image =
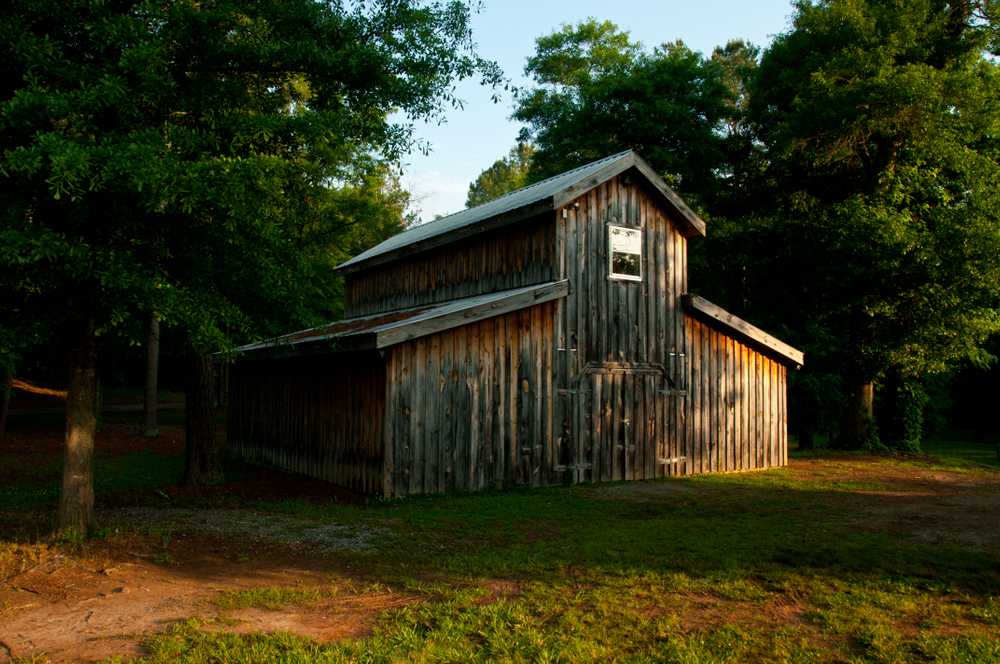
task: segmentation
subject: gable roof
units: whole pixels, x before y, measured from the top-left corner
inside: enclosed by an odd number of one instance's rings
[[[514,191],[484,204],[429,222],[413,226],[339,265],[336,271],[348,273],[386,263],[401,257],[438,246],[522,220],[546,211],[553,211],[565,205],[591,189],[625,171],[633,168],[645,178],[673,215],[683,234],[688,237],[705,234],[705,224],[646,162],[632,150],[627,150]]]
[[[413,339],[443,331],[563,297],[568,294],[568,280],[562,280],[453,300],[441,303],[342,320],[326,325],[288,334],[269,340],[243,346],[236,350],[255,356],[288,356],[327,352],[381,349]]]
[[[746,341],[782,362],[800,367],[804,364],[804,353],[778,339],[699,296],[691,294],[684,294],[681,299],[685,309],[710,325],[719,328],[741,340]]]

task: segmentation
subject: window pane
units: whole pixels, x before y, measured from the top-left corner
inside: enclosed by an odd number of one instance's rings
[[[612,253],[612,273],[634,276],[641,276],[640,256],[637,254],[630,254],[618,252]]]
[[[642,274],[641,256],[642,252],[642,231],[639,229],[608,225],[609,269],[609,276],[613,279],[623,279],[635,281],[641,280]]]

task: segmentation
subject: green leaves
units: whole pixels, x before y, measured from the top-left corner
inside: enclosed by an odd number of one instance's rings
[[[469,27],[470,8],[459,2],[316,3],[311,0],[247,3],[234,0],[96,3],[85,0],[13,0],[0,7],[0,29],[12,38],[0,47],[0,237],[0,293],[55,326],[65,319],[95,315],[103,333],[132,333],[131,319],[148,310],[160,311],[165,324],[180,327],[198,350],[208,352],[332,317],[339,308],[339,285],[331,270],[337,260],[398,230],[405,223],[408,200],[384,165],[411,148],[413,119],[435,118],[455,101],[452,86],[458,78],[478,76],[491,86],[502,82],[498,68],[475,53]]]
[[[536,145],[529,179],[534,181],[628,148],[635,149],[697,204],[713,196],[724,168],[724,131],[735,93],[723,67],[695,53],[680,42],[665,44],[648,53],[612,23],[589,20],[540,38],[526,68],[538,86],[519,92],[514,117],[527,125],[519,139]]]
[[[466,202],[467,207],[480,205],[524,186],[528,184],[528,178],[535,149],[531,144],[521,143],[510,150],[508,156],[498,160],[487,169],[483,171],[475,181],[470,184]]]
[[[748,118],[766,158],[764,175],[772,194],[764,210],[774,259],[759,262],[746,272],[754,308],[776,322],[791,316],[808,323],[792,330],[791,341],[802,345],[811,358],[807,371],[877,382],[891,375],[904,382],[950,369],[965,361],[982,361],[985,340],[1000,330],[1000,202],[995,183],[1000,180],[996,124],[1000,118],[998,66],[983,56],[984,35],[968,15],[935,1],[826,0],[798,3],[793,29],[777,38],[764,55],[750,90]],[[774,292],[769,272],[781,272],[782,299],[752,296],[753,292]],[[729,242],[741,242],[738,228]]]

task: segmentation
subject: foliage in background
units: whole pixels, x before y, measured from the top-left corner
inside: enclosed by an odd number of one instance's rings
[[[906,452],[920,452],[925,426],[925,409],[929,400],[929,396],[921,378],[905,378],[894,372],[889,372],[883,382],[881,393],[882,399],[876,411],[879,415],[879,431],[882,444],[889,448]]]
[[[692,51],[681,42],[666,43],[648,52],[614,24],[591,19],[574,26],[566,25],[559,30],[536,40],[536,53],[529,57],[524,71],[536,82],[533,88],[519,92],[513,117],[526,125],[519,139],[535,145],[529,179],[535,181],[629,148],[635,149],[672,183],[698,203],[712,192],[725,161],[723,126],[732,100],[723,66]]]
[[[805,0],[796,3],[792,27],[763,52],[748,43],[731,42],[705,57],[675,42],[647,52],[613,24],[592,20],[540,37],[525,69],[536,85],[518,95],[514,117],[526,124],[521,137],[536,144],[530,176],[534,180],[631,147],[644,156],[710,222],[708,239],[691,247],[691,281],[703,293],[807,351],[806,369],[793,380],[793,400],[803,409],[794,425],[809,441],[819,430],[848,444],[878,444],[864,403],[864,384],[879,383],[880,401],[891,413],[880,419],[892,444],[911,448],[919,445],[919,385],[927,375],[949,371],[967,361],[983,366],[992,361],[983,344],[1000,329],[1000,132],[1000,67],[983,54],[995,47],[998,25],[995,3],[875,0]]]
[[[470,184],[466,201],[466,207],[473,207],[486,203],[514,190],[524,187],[528,182],[528,177],[535,148],[530,143],[520,143],[510,150],[507,156],[497,160],[488,168],[481,173],[474,182]]]
[[[787,310],[808,321],[818,334],[791,337],[805,347],[816,370],[844,375],[846,387],[883,380],[893,370],[906,382],[949,369],[966,359],[985,364],[984,341],[1000,329],[1000,205],[998,151],[1000,144],[1000,67],[983,56],[987,34],[975,27],[959,8],[927,0],[907,3],[843,0],[798,4],[792,30],[778,37],[763,57],[751,96],[756,133],[768,151],[767,179],[774,183],[774,201],[766,231],[776,246],[761,272],[783,273],[786,302],[772,308],[775,318]],[[767,310],[774,291],[758,287],[760,308]]]
[[[0,69],[0,121],[3,216],[0,268],[13,292],[23,301],[51,297],[50,318],[96,317],[100,335],[126,324],[138,309],[156,308],[166,323],[186,328],[198,345],[215,349],[252,334],[277,304],[285,314],[303,304],[301,273],[320,250],[345,253],[398,229],[402,214],[389,225],[382,217],[362,232],[350,215],[387,200],[387,211],[398,212],[398,186],[375,160],[396,158],[412,146],[412,121],[439,117],[452,100],[452,81],[479,74],[492,83],[500,79],[495,67],[472,53],[468,8],[459,3],[377,2],[352,7],[303,1],[288,3],[171,3],[6,2],[0,21],[13,40],[6,42]],[[389,121],[389,113],[399,110],[402,121]]]

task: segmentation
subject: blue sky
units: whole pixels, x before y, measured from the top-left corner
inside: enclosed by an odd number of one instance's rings
[[[790,0],[638,0],[557,2],[552,0],[485,0],[483,10],[473,18],[474,33],[481,55],[497,61],[515,84],[526,84],[523,69],[526,58],[534,52],[534,38],[551,32],[563,23],[575,23],[590,17],[611,20],[647,47],[680,39],[693,49],[705,53],[733,38],[742,38],[762,46],[787,27],[792,10]],[[464,109],[448,111],[446,124],[417,126],[417,137],[430,143],[433,152],[426,156],[416,152],[405,159],[403,183],[413,192],[423,220],[463,209],[468,185],[480,172],[515,145],[519,125],[510,120],[511,100],[508,94],[496,105],[491,100],[489,91],[470,81],[459,86],[459,95],[465,102]]]

